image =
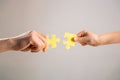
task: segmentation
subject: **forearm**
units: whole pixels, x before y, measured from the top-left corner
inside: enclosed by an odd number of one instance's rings
[[[99,44],[102,45],[111,44],[120,43],[120,31],[118,31],[114,32],[105,34],[99,35]]]
[[[13,46],[12,41],[12,39],[0,39],[0,53],[3,52],[7,51],[12,50],[12,44]]]

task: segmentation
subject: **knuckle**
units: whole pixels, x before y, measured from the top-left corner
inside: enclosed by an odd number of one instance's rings
[[[36,33],[38,31],[35,30],[34,30],[30,31],[30,33],[31,35]]]

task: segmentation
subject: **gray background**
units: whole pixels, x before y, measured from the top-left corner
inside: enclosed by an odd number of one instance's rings
[[[120,30],[120,0],[0,0],[0,38],[15,36],[27,31],[34,29],[40,32],[48,35],[55,34],[63,40],[63,36],[65,32],[77,33],[82,30],[85,29],[98,34],[110,32]],[[73,47],[68,51],[66,50],[64,45],[62,43],[57,45],[59,46],[55,49],[48,49],[46,53],[33,54],[29,52],[15,52],[13,51],[7,52],[0,54],[0,80],[120,80],[120,46],[119,44],[109,45],[97,47],[93,47],[89,46],[83,47],[78,44],[74,47]]]

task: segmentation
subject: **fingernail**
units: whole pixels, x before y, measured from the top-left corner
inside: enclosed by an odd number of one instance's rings
[[[74,41],[77,41],[77,38],[75,36]]]

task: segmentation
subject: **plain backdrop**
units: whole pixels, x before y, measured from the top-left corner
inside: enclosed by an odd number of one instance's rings
[[[83,47],[77,43],[75,47],[73,47],[69,50],[66,50],[64,45],[62,43],[63,40],[65,40],[63,36],[65,32],[69,32],[75,34],[84,29],[88,30],[95,33],[100,34],[120,30],[120,0],[0,0],[0,38],[3,38],[15,36],[30,30],[36,30],[47,35],[51,35],[54,34],[61,39],[61,42],[58,44],[56,49],[53,49],[49,48],[46,53],[39,52],[35,54],[28,52],[17,52],[13,51],[7,52],[0,54],[0,80],[120,80],[120,44],[115,44],[103,46],[95,47],[87,46]]]

